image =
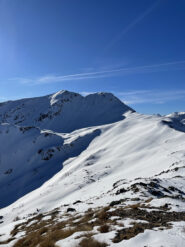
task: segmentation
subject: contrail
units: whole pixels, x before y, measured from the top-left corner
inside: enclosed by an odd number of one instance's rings
[[[106,50],[110,48],[116,43],[129,31],[136,25],[140,22],[155,9],[156,9],[159,4],[161,0],[157,1],[153,4],[145,11],[134,20],[119,33],[105,48],[104,50]]]
[[[184,61],[180,61],[170,62],[158,64],[148,65],[132,67],[115,69],[111,70],[107,70],[92,72],[85,73],[69,74],[71,75],[58,76],[58,78],[63,79],[71,78],[76,77],[78,77],[82,78],[82,77],[98,75],[110,73],[125,71],[135,70],[146,69],[154,68],[158,68],[170,65],[184,64],[185,63],[185,59]],[[46,77],[44,77],[39,80],[42,81],[43,81],[48,78]],[[53,78],[56,78],[54,75]],[[52,79],[52,77],[49,78]]]
[[[146,65],[133,67],[125,67],[116,69],[108,70],[104,70],[91,72],[85,73],[80,73],[65,75],[58,75],[60,76],[52,75],[48,75],[40,77],[34,78],[36,79],[28,78],[15,78],[9,80],[15,80],[25,84],[42,84],[55,82],[59,82],[73,80],[80,80],[96,78],[103,78],[108,77],[120,72],[129,73],[149,72],[162,70],[168,70],[170,66],[175,65],[181,65],[185,64],[185,60],[181,61],[176,61],[163,63],[150,65]],[[185,69],[185,67],[181,67],[178,69]]]

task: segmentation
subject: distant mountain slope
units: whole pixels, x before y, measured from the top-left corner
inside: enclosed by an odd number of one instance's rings
[[[179,131],[185,132],[185,112],[177,112],[170,114],[166,116],[168,118],[167,121],[162,121],[170,127],[175,129]]]
[[[20,127],[7,124],[2,124],[0,127],[0,140],[2,144],[0,150],[0,185],[1,189],[0,198],[0,208],[8,205],[24,195],[40,186],[63,168],[63,161],[71,157],[77,156],[86,149],[89,144],[96,136],[100,134],[100,130],[89,130],[84,133],[76,135],[65,135],[52,133],[51,131],[45,131],[43,132],[34,127]]]
[[[91,94],[85,97],[84,97],[79,94],[66,91],[59,91],[58,93],[42,97],[18,100],[16,101],[11,101],[0,104],[0,122],[4,123],[8,123],[15,124],[21,126],[33,126],[38,127],[42,129],[49,129],[54,131],[63,132],[70,132],[80,128],[111,123],[123,119],[123,114],[128,111],[134,111],[129,107],[127,106],[117,98],[113,95],[109,93],[99,93]]]

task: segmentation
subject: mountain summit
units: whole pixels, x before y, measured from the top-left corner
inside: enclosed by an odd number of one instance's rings
[[[82,95],[64,90],[62,90],[54,94],[42,97],[18,100],[1,103],[0,108],[0,122],[5,123],[9,123],[21,126],[33,126],[38,127],[42,129],[49,129],[54,131],[63,132],[70,132],[81,128],[111,123],[123,119],[123,114],[129,111],[134,111],[122,102],[111,93],[96,93],[83,97]]]

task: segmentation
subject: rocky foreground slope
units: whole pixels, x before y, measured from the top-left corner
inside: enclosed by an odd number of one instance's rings
[[[152,115],[143,115],[135,112],[112,95],[106,93],[94,94],[84,97],[78,94],[61,91],[56,94],[39,98],[28,99],[3,103],[0,106],[0,139],[3,144],[0,148],[0,183],[1,187],[0,202],[0,246],[38,246],[42,247],[57,246],[67,247],[120,246],[185,246],[185,182],[184,178],[185,158],[185,113],[177,113],[166,116]]]

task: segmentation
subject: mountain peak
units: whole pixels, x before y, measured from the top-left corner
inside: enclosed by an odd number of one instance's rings
[[[74,97],[82,97],[81,95],[76,93],[65,90],[61,90],[55,93],[50,96],[50,104],[53,105],[59,101],[63,100],[66,101],[64,100],[69,100],[73,98]]]
[[[124,118],[123,114],[129,111],[132,112],[134,111],[117,98],[111,93],[107,93],[103,92],[95,93],[84,96],[74,92],[70,92],[66,90],[62,90],[48,96],[11,101],[1,105],[0,108],[0,123],[5,122],[22,126],[33,126],[38,127],[42,129],[49,129],[54,131],[63,132],[70,132],[82,128],[99,125],[112,123],[120,120]]]

